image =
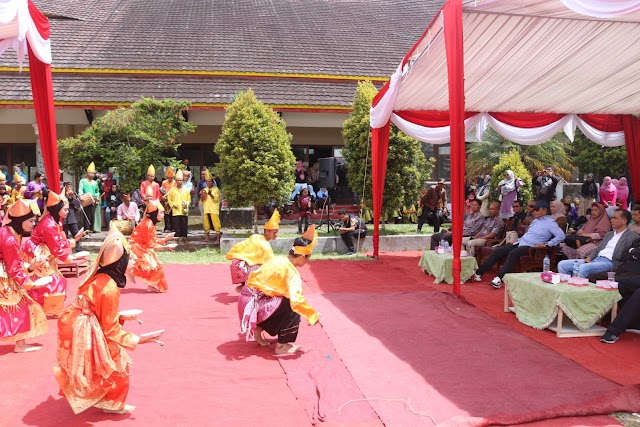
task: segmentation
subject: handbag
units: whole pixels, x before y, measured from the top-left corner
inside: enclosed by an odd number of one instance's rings
[[[492,246],[496,247],[504,245],[514,244],[518,241],[519,237],[516,231],[507,231],[505,235],[505,238],[500,242]]]

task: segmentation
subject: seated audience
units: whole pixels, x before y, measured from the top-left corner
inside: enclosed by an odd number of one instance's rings
[[[586,259],[562,260],[558,265],[558,272],[565,274],[572,274],[574,263],[579,263],[579,277],[586,278],[591,274],[600,272],[611,271],[616,268],[621,264],[623,254],[627,253],[631,247],[635,245],[640,238],[638,235],[628,230],[628,225],[631,219],[631,214],[627,211],[617,209],[611,219],[611,225],[613,229],[605,235],[597,250],[593,251]]]
[[[463,237],[471,237],[476,235],[481,229],[485,220],[484,216],[480,213],[481,203],[478,199],[471,200],[472,213],[466,216],[463,225]],[[452,240],[452,233],[446,229],[439,233],[432,235],[430,248],[433,249],[438,246],[440,241],[444,240],[451,244]]]
[[[565,216],[567,219],[567,225],[568,229],[575,228],[578,221],[578,217],[577,208],[571,206],[571,198],[568,198],[568,201],[563,202],[565,212]]]
[[[567,219],[565,215],[565,210],[564,205],[560,200],[555,200],[550,203],[550,215],[551,219],[555,220],[559,227],[565,232],[567,231]]]
[[[569,259],[581,259],[585,258],[596,249],[604,237],[611,229],[611,224],[603,206],[598,203],[593,203],[591,207],[591,213],[586,223],[577,231],[571,230],[567,235],[564,242],[559,245],[564,255]]]
[[[481,276],[488,271],[500,260],[506,258],[505,263],[500,270],[498,275],[491,281],[490,285],[497,289],[501,287],[502,279],[505,275],[511,272],[517,260],[522,256],[528,255],[531,248],[537,248],[554,247],[564,240],[565,234],[560,228],[555,221],[548,216],[549,206],[546,201],[540,200],[534,204],[533,213],[534,219],[527,231],[516,243],[499,247],[492,251],[491,255],[480,267],[477,271],[475,277],[475,281],[482,281]]]
[[[633,220],[629,227],[629,229],[637,234],[640,234],[640,204],[635,204],[632,213],[632,218]]]
[[[482,228],[473,236],[463,238],[462,243],[468,252],[468,256],[475,256],[475,247],[484,246],[488,239],[503,239],[505,228],[505,224],[503,220],[500,216],[500,202],[491,202],[489,208],[490,216],[484,220]]]
[[[510,219],[507,227],[507,231],[517,231],[518,227],[522,225],[525,225],[524,222],[527,216],[527,212],[525,212],[523,205],[523,200],[515,200],[512,205],[513,207],[514,215]],[[531,207],[533,208],[535,202],[531,201]]]

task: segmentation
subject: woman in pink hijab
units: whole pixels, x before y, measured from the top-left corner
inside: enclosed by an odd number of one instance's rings
[[[600,197],[600,202],[605,208],[613,206],[614,207],[616,206],[617,194],[617,190],[610,177],[606,176],[603,181],[603,183],[600,187],[599,193]]]
[[[629,188],[627,184],[627,180],[626,177],[622,177],[618,180],[612,180],[612,181],[616,188],[617,192],[617,204],[621,209],[628,210],[628,204]]]

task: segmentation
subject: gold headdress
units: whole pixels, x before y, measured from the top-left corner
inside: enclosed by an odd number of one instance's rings
[[[166,173],[166,177],[169,178],[173,178],[175,177],[175,173],[172,167],[170,165],[167,169]]]
[[[90,281],[96,274],[100,267],[103,267],[112,264],[120,259],[125,252],[129,254],[130,250],[129,243],[115,225],[115,222],[112,222],[108,233],[101,247],[95,262],[92,265],[88,273],[83,278],[81,286]]]
[[[0,170],[0,180],[6,180],[6,175],[2,172]]]
[[[14,203],[8,207],[7,213],[3,219],[2,225],[6,225],[10,223],[13,218],[19,218],[32,213],[37,216],[40,216],[40,211],[35,201],[28,200],[24,199],[19,199]]]
[[[275,209],[271,217],[265,224],[264,229],[267,230],[278,230],[279,228],[279,224],[281,219],[281,215],[277,209]]]
[[[152,164],[148,166],[147,172],[147,176],[150,175],[155,175],[156,173],[155,168]]]
[[[48,195],[46,206],[47,207],[52,207],[57,205],[60,201],[64,202],[64,204],[68,204],[69,203],[68,199],[63,195],[65,194],[58,194],[52,191],[50,191]]]
[[[15,172],[13,178],[14,184],[19,182],[23,184],[24,184],[24,181],[21,175],[17,172]]]
[[[178,180],[182,180],[184,179],[184,175],[182,169],[178,170],[175,176],[175,179]]]
[[[315,225],[311,225],[307,230],[301,237],[312,242],[307,246],[293,246],[294,254],[299,255],[311,255],[318,241],[318,234],[316,228],[315,230]]]
[[[94,162],[91,162],[87,169],[87,173],[95,173],[96,171],[95,165]]]
[[[212,175],[208,169],[205,169],[205,180],[213,180],[213,176]]]

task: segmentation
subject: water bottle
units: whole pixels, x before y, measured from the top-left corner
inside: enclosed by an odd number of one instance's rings
[[[443,249],[444,251],[445,246],[444,244],[445,242],[442,238],[439,243],[439,248]]]
[[[573,277],[579,277],[579,270],[580,266],[578,262],[576,260],[574,263],[572,274]]]
[[[449,242],[445,240],[444,243],[445,253],[449,253],[451,251],[450,248]]]
[[[545,255],[543,262],[543,272],[548,272],[551,270],[550,265],[550,259],[548,255]]]

